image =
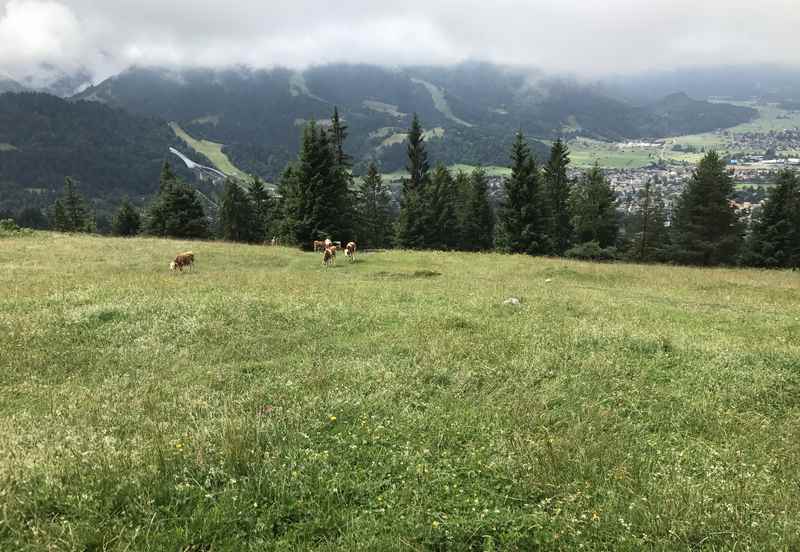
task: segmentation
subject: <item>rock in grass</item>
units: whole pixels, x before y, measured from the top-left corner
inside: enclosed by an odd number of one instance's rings
[[[521,300],[519,298],[515,297],[511,297],[507,299],[502,303],[505,305],[519,306],[521,304]]]

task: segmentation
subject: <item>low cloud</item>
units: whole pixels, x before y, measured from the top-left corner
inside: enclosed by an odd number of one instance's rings
[[[581,0],[497,0],[493,1],[407,0],[401,4],[364,0],[324,3],[314,0],[230,0],[224,3],[207,0],[102,0],[0,0],[0,70],[19,76],[33,74],[43,67],[56,67],[68,72],[84,66],[99,79],[130,65],[219,66],[242,64],[257,67],[285,66],[298,67],[329,62],[358,62],[394,65],[419,64],[446,64],[473,59],[593,76],[690,66],[747,63],[797,63],[795,37],[800,21],[796,0],[704,0],[609,0],[600,3]]]

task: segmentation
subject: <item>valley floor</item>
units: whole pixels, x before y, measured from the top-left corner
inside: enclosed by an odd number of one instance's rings
[[[0,550],[385,550],[680,549],[794,550],[800,547],[800,277],[790,272],[599,264],[493,254],[378,251],[324,270],[319,256],[286,248],[148,239],[120,239],[40,233],[0,243]],[[194,272],[169,273],[170,258],[190,248],[198,259]],[[518,307],[502,304],[511,295],[522,299]]]

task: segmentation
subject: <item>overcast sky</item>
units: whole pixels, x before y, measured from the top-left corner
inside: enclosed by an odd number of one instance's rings
[[[132,64],[216,66],[239,64],[261,67],[279,65],[296,67],[338,61],[399,65],[412,64],[446,64],[471,59],[541,68],[548,71],[590,76],[697,65],[772,62],[796,64],[800,61],[797,35],[800,31],[800,0],[342,0],[0,0],[0,70],[20,78],[46,63],[70,71],[83,66],[101,78]]]

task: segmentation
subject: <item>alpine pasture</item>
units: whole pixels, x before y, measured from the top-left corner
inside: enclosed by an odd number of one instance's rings
[[[323,268],[320,255],[279,247],[36,233],[0,241],[0,550],[642,550],[797,550],[800,544],[800,274],[791,272],[586,263],[508,255],[402,251],[360,252],[357,262]],[[196,254],[194,271],[169,272],[169,260],[186,249]]]

